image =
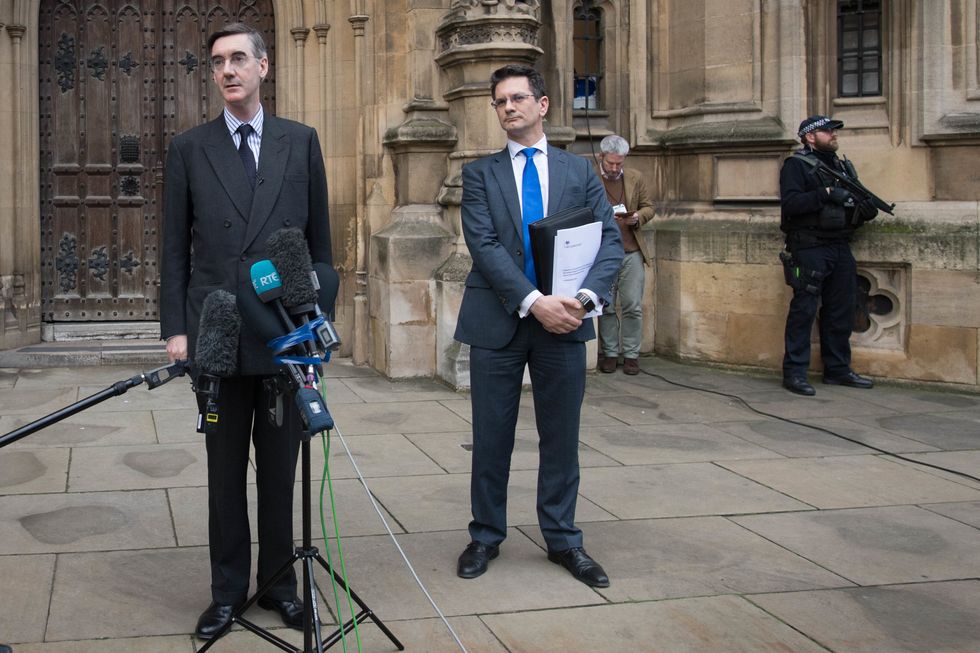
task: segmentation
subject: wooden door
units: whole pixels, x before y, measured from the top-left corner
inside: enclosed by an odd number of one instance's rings
[[[166,145],[174,135],[219,115],[223,104],[208,70],[207,35],[223,24],[240,20],[261,29],[269,49],[270,71],[263,89],[264,110],[275,114],[274,19],[270,0],[41,0],[39,46],[42,284],[42,314],[45,321],[119,321],[158,320],[159,253],[162,221],[163,173]]]

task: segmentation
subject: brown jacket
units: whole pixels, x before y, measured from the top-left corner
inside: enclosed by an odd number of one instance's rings
[[[650,221],[655,215],[655,213],[646,182],[638,171],[628,168],[624,168],[625,203],[628,210],[639,214],[639,219],[637,224],[630,227],[633,232],[639,247],[645,265],[651,265],[650,258],[645,248],[642,236],[639,232],[643,225]],[[601,174],[601,170],[597,168],[597,174]]]

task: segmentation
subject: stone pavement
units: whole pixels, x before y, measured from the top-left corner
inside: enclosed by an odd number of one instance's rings
[[[341,359],[327,366],[328,406],[416,570],[471,652],[620,652],[977,653],[980,649],[980,484],[930,468],[903,462],[824,433],[755,414],[734,400],[666,383],[658,377],[590,374],[583,416],[579,518],[588,551],[605,566],[613,584],[607,589],[589,589],[546,559],[534,512],[536,449],[531,396],[523,402],[511,482],[508,538],[486,575],[471,581],[455,577],[456,557],[468,541],[469,397],[429,380],[392,382]],[[191,636],[198,614],[209,603],[204,445],[194,428],[194,398],[184,378],[150,392],[142,385],[0,450],[0,642],[13,644],[15,653],[192,653],[198,646]],[[980,396],[884,385],[868,391],[818,385],[816,398],[797,397],[782,390],[776,377],[733,373],[645,357],[642,369],[688,385],[741,395],[758,409],[823,427],[880,448],[980,476]],[[352,585],[411,651],[439,653],[459,650],[410,576],[354,475],[334,432],[330,454],[347,570]],[[0,370],[0,435],[133,375],[141,368],[125,366]],[[240,629],[211,648],[218,653],[279,650]],[[363,651],[396,650],[375,626],[361,627]],[[259,609],[254,620],[299,644],[301,638]],[[319,442],[312,449],[317,478],[324,456]],[[334,600],[323,575],[324,603],[333,609]]]

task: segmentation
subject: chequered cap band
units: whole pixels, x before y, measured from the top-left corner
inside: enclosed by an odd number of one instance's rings
[[[823,117],[805,126],[801,129],[797,135],[801,137],[812,131],[820,129],[831,123],[837,122],[827,117]]]

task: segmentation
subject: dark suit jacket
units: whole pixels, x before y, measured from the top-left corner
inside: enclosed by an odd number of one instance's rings
[[[466,280],[455,336],[461,342],[482,348],[495,349],[503,347],[512,339],[520,320],[518,311],[521,301],[535,288],[524,275],[522,217],[518,193],[509,151],[505,148],[500,152],[477,160],[463,167],[462,226],[464,237],[473,260],[473,267]],[[548,151],[549,194],[547,215],[572,207],[589,207],[603,224],[601,245],[593,265],[582,285],[596,293],[601,301],[608,302],[623,256],[620,234],[601,182],[586,159],[549,146]],[[577,341],[587,341],[596,335],[590,318],[577,331],[555,337]]]
[[[251,292],[250,267],[255,261],[267,258],[266,241],[278,229],[293,227],[305,231],[313,262],[332,263],[325,174],[321,150],[314,128],[265,114],[255,189],[253,193],[223,116],[176,136],[171,140],[166,159],[164,244],[161,259],[161,337],[188,334],[190,356],[194,356],[201,309],[206,295],[219,288],[232,293]],[[241,374],[272,374],[278,369],[266,344],[243,323],[239,349],[239,369]]]

